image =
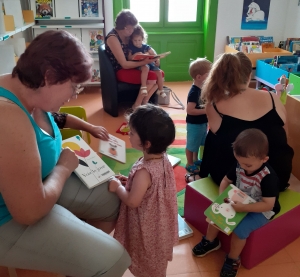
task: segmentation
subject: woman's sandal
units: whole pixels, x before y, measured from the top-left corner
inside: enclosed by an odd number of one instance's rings
[[[142,87],[140,88],[140,92],[143,96],[147,96],[148,94],[147,87]]]
[[[185,169],[189,172],[192,173],[198,173],[199,172],[199,168],[195,165],[193,164],[191,165],[186,165]]]
[[[200,178],[199,172],[195,173],[186,173],[185,176],[185,180],[188,184],[189,183],[193,181],[197,181],[195,180],[201,179]],[[188,179],[191,177],[193,177],[193,179],[191,180]],[[197,179],[196,176],[199,176],[199,178]]]

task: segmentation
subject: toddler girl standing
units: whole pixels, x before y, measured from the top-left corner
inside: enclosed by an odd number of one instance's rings
[[[129,269],[136,277],[165,277],[168,261],[172,260],[173,247],[178,241],[177,203],[176,194],[176,184],[173,169],[165,152],[168,146],[174,141],[175,135],[175,127],[173,121],[165,111],[158,107],[149,104],[138,107],[129,118],[130,134],[130,140],[132,147],[143,152],[143,155],[133,166],[128,177],[118,176],[111,181],[109,185],[109,190],[116,193],[122,201],[119,216],[114,235],[115,238],[125,247],[132,259],[132,263]],[[125,186],[120,182],[128,179]]]

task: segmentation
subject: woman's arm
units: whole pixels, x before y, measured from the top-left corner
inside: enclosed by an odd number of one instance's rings
[[[18,106],[10,104],[1,104],[1,114],[0,123],[1,127],[0,144],[0,191],[7,207],[12,216],[18,223],[29,225],[34,223],[49,213],[58,199],[60,195],[65,182],[72,172],[78,165],[78,159],[74,153],[68,149],[63,150],[61,154],[58,162],[49,176],[43,182],[41,174],[41,165],[40,154],[36,142],[36,136],[30,120]]]
[[[127,191],[126,189],[121,183],[118,179],[114,179],[110,182],[109,186],[109,190],[116,193],[121,200],[128,206],[132,208],[136,208],[140,205],[147,190],[150,186],[151,184],[151,180],[149,172],[145,169],[141,169],[136,172],[134,176],[133,183],[130,191]]]
[[[79,130],[81,130],[89,133],[95,137],[103,140],[107,140],[109,139],[109,135],[107,130],[103,127],[101,126],[97,126],[89,123],[73,115],[69,114],[68,114],[66,119],[65,128],[69,128]]]
[[[155,59],[151,59],[147,58],[141,61],[135,62],[137,61],[127,61],[126,59],[120,43],[118,39],[114,36],[110,36],[107,40],[106,42],[107,44],[110,48],[113,54],[117,60],[120,65],[121,65],[123,69],[129,69],[134,68],[148,64],[154,61],[156,61]]]

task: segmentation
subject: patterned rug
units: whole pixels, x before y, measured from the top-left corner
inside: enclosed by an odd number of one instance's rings
[[[176,127],[176,135],[175,140],[166,152],[171,155],[181,159],[181,163],[174,167],[174,171],[176,182],[177,193],[178,207],[178,213],[183,217],[184,205],[184,200],[186,183],[184,177],[186,172],[185,168],[186,162],[185,148],[186,142],[186,129],[185,114],[173,114],[175,115],[170,115],[174,122]],[[116,161],[104,156],[102,158],[107,164],[116,174],[119,173],[128,176],[130,170],[132,166],[137,159],[141,157],[141,152],[135,149],[129,148],[126,151],[126,164],[122,164]]]

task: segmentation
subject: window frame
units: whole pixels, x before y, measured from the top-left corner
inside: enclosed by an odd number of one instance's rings
[[[182,29],[200,28],[200,31],[203,27],[203,17],[201,20],[201,14],[203,14],[205,1],[203,0],[197,0],[197,8],[196,21],[194,22],[168,22],[168,15],[169,1],[167,0],[159,0],[160,2],[160,7],[159,22],[147,22],[139,21],[143,27],[147,29],[150,28],[172,28],[176,29],[178,28]],[[130,0],[123,0],[123,7],[126,9],[130,9]]]

